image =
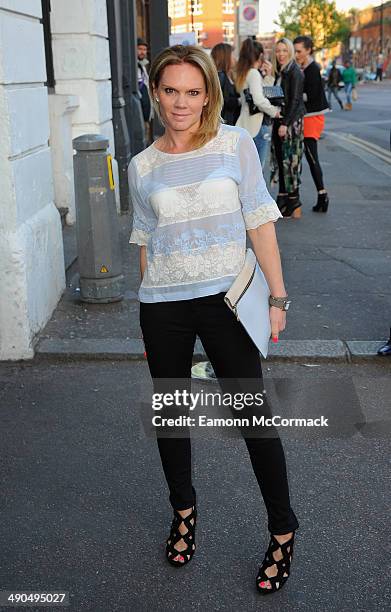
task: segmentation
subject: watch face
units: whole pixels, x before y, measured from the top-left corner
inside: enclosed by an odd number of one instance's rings
[[[290,305],[290,301],[288,301],[285,303],[285,307],[284,310],[288,310]]]

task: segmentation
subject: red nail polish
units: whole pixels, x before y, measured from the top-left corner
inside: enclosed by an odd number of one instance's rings
[[[278,337],[277,336],[273,336],[273,342],[276,343],[278,342]]]

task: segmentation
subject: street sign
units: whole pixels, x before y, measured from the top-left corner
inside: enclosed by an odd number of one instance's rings
[[[239,9],[239,36],[250,36],[257,35],[259,31],[259,0],[240,0]]]

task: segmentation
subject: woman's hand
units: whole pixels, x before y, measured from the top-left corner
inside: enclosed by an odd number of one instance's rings
[[[274,343],[278,341],[279,332],[284,331],[286,324],[286,311],[283,310],[275,306],[271,306],[269,310],[270,321],[271,327],[271,335]],[[275,337],[278,340],[274,340]]]
[[[281,138],[285,138],[287,133],[287,126],[285,125],[281,125],[278,130],[278,134]]]
[[[264,60],[262,64],[261,69],[265,76],[271,76],[272,72],[272,65],[270,61]]]

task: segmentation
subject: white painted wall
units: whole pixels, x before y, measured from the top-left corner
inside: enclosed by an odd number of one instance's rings
[[[0,0],[0,245],[0,360],[28,359],[34,356],[33,342],[36,335],[44,326],[50,317],[65,287],[64,260],[60,217],[53,201],[52,163],[49,145],[49,117],[47,91],[44,85],[46,76],[42,25],[39,20],[41,16],[41,0]]]
[[[112,100],[110,60],[107,21],[106,0],[51,0],[51,24],[53,47],[54,68],[57,94],[72,95],[77,96],[79,105],[72,115],[72,130],[73,138],[86,133],[100,133],[107,137],[110,143],[109,150],[114,157],[114,137],[112,121]],[[113,159],[113,169],[118,186],[118,173],[116,161]]]

